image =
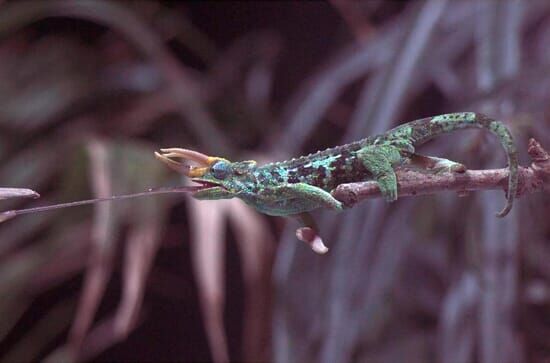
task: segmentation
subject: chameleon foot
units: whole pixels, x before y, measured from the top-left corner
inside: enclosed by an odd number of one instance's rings
[[[433,167],[433,171],[438,174],[441,173],[448,173],[446,172],[455,173],[464,173],[467,169],[463,164],[459,163],[446,159],[442,158],[438,158],[432,157],[435,162]]]
[[[319,254],[323,254],[327,253],[329,249],[325,245],[322,239],[318,233],[319,230],[316,223],[310,213],[304,212],[306,213],[301,213],[295,216],[306,226],[301,227],[296,230],[296,237],[300,240],[308,244],[314,252]]]
[[[377,180],[379,189],[380,189],[382,195],[387,202],[392,202],[398,199],[397,185],[396,176],[392,171],[392,173],[378,178]]]
[[[296,237],[300,240],[308,244],[315,253],[319,254],[323,254],[327,253],[329,249],[327,248],[322,239],[315,230],[309,227],[301,227],[296,230]]]
[[[434,157],[421,155],[419,154],[414,154],[410,159],[411,166],[417,168],[421,171],[425,171],[437,174],[450,172],[451,173],[464,173],[467,169],[463,164],[450,160],[443,158]]]

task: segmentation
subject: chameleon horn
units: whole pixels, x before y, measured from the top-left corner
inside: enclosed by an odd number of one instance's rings
[[[155,152],[155,157],[159,160],[166,164],[169,168],[183,174],[187,176],[189,176],[189,174],[191,167],[180,162],[173,160],[166,156],[157,152]]]
[[[168,148],[166,149],[160,149],[161,153],[155,152],[155,157],[172,169],[184,175],[192,178],[195,177],[202,177],[207,171],[209,166],[220,158],[210,157],[196,151],[178,148]],[[180,158],[184,160],[189,160],[198,163],[201,167],[194,167],[172,159],[174,158]]]
[[[197,163],[203,166],[208,166],[212,164],[214,158],[209,157],[209,156],[196,151],[186,149],[178,148],[166,148],[159,150],[167,157],[172,157],[179,158],[192,161]]]

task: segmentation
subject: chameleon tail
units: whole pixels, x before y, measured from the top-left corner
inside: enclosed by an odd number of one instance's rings
[[[508,185],[506,198],[507,202],[505,206],[496,216],[503,217],[508,214],[512,207],[514,197],[516,196],[518,184],[518,157],[516,147],[510,132],[502,122],[494,120],[483,114],[471,112],[463,112],[440,115],[433,117],[421,119],[395,128],[389,131],[388,134],[399,138],[405,137],[409,139],[413,146],[418,146],[439,135],[461,129],[472,128],[485,128],[497,136],[507,155],[509,172]]]

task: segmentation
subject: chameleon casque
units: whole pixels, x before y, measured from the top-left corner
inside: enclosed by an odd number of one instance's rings
[[[395,201],[398,196],[395,168],[401,166],[436,172],[448,171],[459,172],[466,170],[462,164],[446,159],[417,155],[415,148],[438,135],[468,128],[485,128],[497,136],[507,155],[509,171],[506,206],[496,215],[502,218],[511,210],[518,183],[518,161],[516,148],[509,130],[500,122],[478,113],[470,112],[460,112],[425,118],[406,123],[381,134],[290,160],[271,163],[260,166],[254,161],[231,162],[221,157],[211,157],[195,151],[177,148],[161,149],[161,153],[155,153],[157,158],[198,184],[192,196],[200,200],[239,198],[262,213],[274,216],[299,216],[307,227],[315,228],[314,223],[307,213],[318,208],[326,208],[338,211],[344,210],[343,204],[332,196],[331,193],[339,184],[372,180],[376,181],[383,196],[389,202]],[[189,166],[186,161],[192,161],[199,166]]]

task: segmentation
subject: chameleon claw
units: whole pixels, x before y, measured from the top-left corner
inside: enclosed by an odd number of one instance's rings
[[[388,188],[386,185],[378,183],[380,184],[378,185],[382,195],[386,202],[393,202],[397,200],[398,198],[397,188]]]
[[[296,237],[300,240],[308,244],[313,251],[318,254],[323,254],[327,253],[329,249],[327,248],[322,239],[316,232],[315,230],[309,227],[301,227],[296,230]]]

